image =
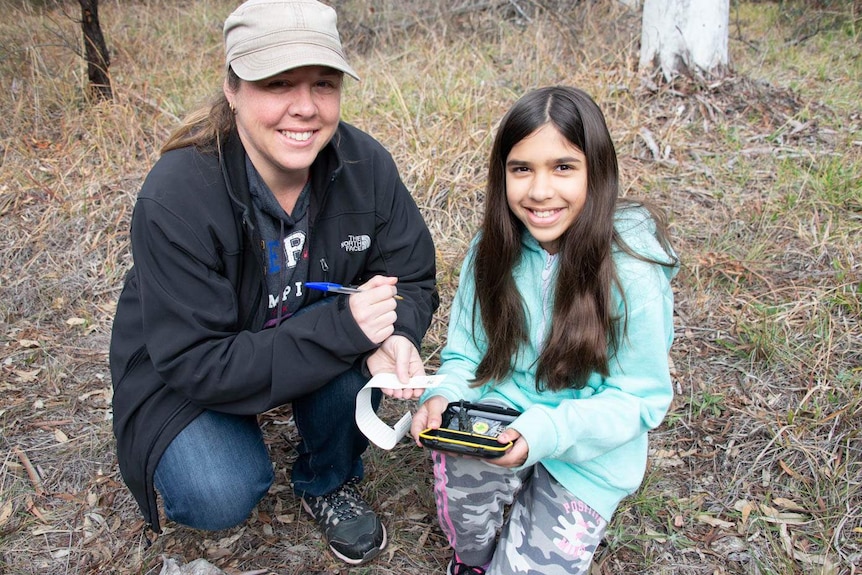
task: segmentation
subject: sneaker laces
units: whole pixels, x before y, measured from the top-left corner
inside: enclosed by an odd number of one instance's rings
[[[357,517],[362,514],[362,500],[355,488],[355,480],[351,479],[336,490],[320,498],[321,502],[321,509],[326,510],[340,521],[344,521]]]

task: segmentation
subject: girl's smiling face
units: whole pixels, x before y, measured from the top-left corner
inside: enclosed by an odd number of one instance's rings
[[[582,210],[586,201],[588,186],[586,158],[583,152],[567,140],[551,123],[542,126],[516,144],[506,158],[506,194],[509,208],[548,253],[555,254],[559,248],[559,239],[575,221]]]

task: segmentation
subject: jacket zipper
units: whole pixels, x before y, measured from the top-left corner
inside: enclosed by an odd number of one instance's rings
[[[265,277],[262,276],[261,287],[255,298],[253,305],[249,308],[249,312],[246,318],[244,319],[242,329],[248,330],[253,328],[253,321],[258,314],[259,308],[266,293],[266,284]],[[255,244],[254,226],[248,215],[248,211],[245,207],[242,216],[242,223],[247,241]],[[256,257],[259,266],[264,266],[263,249],[253,249],[254,257]]]
[[[548,335],[545,331],[548,324],[547,311],[550,298],[552,269],[557,255],[547,254],[541,274],[540,301],[541,301],[541,323],[540,328],[537,332],[543,340],[538,343],[543,344]]]
[[[326,260],[325,256],[324,258],[320,258],[319,262],[323,275],[323,279],[324,281],[328,280],[328,277],[329,267],[326,261]]]

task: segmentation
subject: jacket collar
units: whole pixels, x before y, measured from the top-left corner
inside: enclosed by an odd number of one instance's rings
[[[529,251],[540,253],[547,253],[534,236],[527,231],[525,227],[522,227],[521,234],[521,243],[524,248]]]
[[[240,206],[245,218],[253,218],[252,202],[245,165],[245,151],[235,127],[219,147],[220,164],[225,185],[232,200]],[[342,135],[343,123],[339,123],[338,128],[330,141],[321,151],[311,167],[312,192],[309,212],[312,223],[324,205],[329,189],[329,184],[337,178],[344,166],[338,144]]]

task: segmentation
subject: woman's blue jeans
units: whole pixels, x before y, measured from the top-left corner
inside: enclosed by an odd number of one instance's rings
[[[171,441],[155,470],[155,485],[162,499],[167,517],[173,521],[199,529],[216,530],[232,527],[244,521],[268,490],[274,479],[271,461],[255,416],[241,416],[205,410]],[[319,496],[334,491],[350,478],[363,478],[362,455],[369,443],[355,425],[355,397],[368,380],[358,371],[351,369],[310,394],[294,401],[292,405],[293,416],[300,435],[299,455],[292,467],[292,484],[297,495]],[[377,410],[381,399],[380,390],[374,390],[373,405]]]

